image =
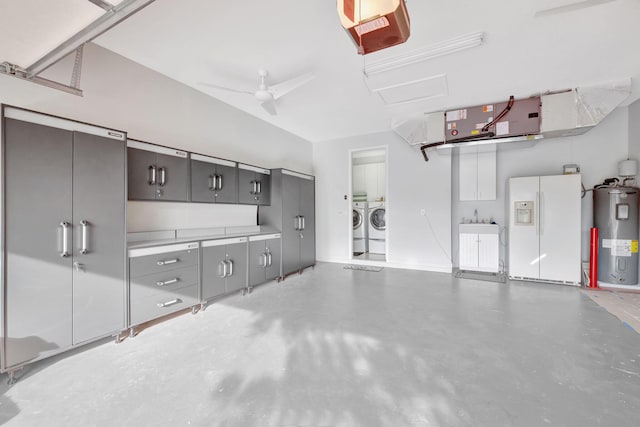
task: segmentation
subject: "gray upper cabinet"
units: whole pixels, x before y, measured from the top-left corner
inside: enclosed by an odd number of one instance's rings
[[[133,140],[127,140],[128,196],[130,200],[188,201],[189,195],[189,166],[187,152]]]
[[[267,205],[271,204],[270,189],[270,170],[243,164],[238,164],[238,202],[242,204]]]
[[[222,295],[234,292],[247,287],[247,237],[239,237],[206,241],[202,242],[202,300],[206,301]]]
[[[191,154],[191,201],[196,202],[221,203],[238,203],[237,179],[238,180],[237,166],[236,162],[195,154]]]
[[[273,226],[282,231],[282,272],[284,276],[315,264],[315,180],[313,176],[290,171],[283,169],[274,169],[271,175],[272,185],[271,206],[261,208],[259,221],[261,225]]]
[[[3,124],[5,204],[4,264],[5,284],[3,291],[4,317],[2,370],[10,370],[30,362],[58,353],[76,345],[122,331],[125,323],[125,134],[11,107],[5,107]]]
[[[249,237],[249,285],[254,286],[279,277],[281,276],[281,234],[278,233],[274,234],[253,236]]]

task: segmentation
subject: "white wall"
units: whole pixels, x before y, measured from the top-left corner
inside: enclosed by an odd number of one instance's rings
[[[349,244],[351,225],[350,150],[387,146],[387,236],[388,242],[387,265],[391,266],[439,271],[451,271],[450,251],[451,207],[450,185],[451,157],[434,154],[428,164],[424,161],[420,152],[406,143],[392,132],[386,132],[317,143],[313,144],[314,169],[316,177],[317,246],[317,257],[319,261],[351,262]],[[427,216],[420,216],[420,209],[426,210]],[[429,227],[428,218],[434,230]]]
[[[632,104],[628,107],[629,115],[629,157],[636,160],[640,161],[640,99]]]
[[[85,97],[79,97],[0,74],[0,102],[33,110],[126,131],[131,138],[271,168],[283,167],[312,174],[312,152],[311,143],[232,107],[103,48],[90,44],[85,47],[81,86]],[[241,225],[255,224],[255,207],[202,205],[193,208],[194,212],[189,211],[189,204],[178,208],[173,204],[154,203],[152,208],[155,221],[149,226],[167,229],[190,227],[189,218],[197,218],[197,227],[228,225],[219,223],[232,218]],[[62,82],[69,82],[71,69],[68,60],[54,66],[47,74]],[[137,232],[145,220],[134,216],[151,214],[149,210],[136,206],[131,209],[131,222]],[[176,210],[181,211],[186,215],[175,215]]]
[[[580,166],[584,186],[588,189],[608,178],[617,176],[617,168],[618,162],[627,158],[629,135],[628,108],[622,107],[616,109],[595,128],[580,136],[542,140],[532,147],[519,149],[517,144],[498,144],[497,161],[497,201],[459,201],[459,157],[454,149],[452,161],[452,246],[454,257],[454,265],[458,266],[458,225],[463,217],[473,219],[473,212],[476,208],[480,219],[493,217],[502,228],[508,223],[506,192],[507,181],[511,177],[562,174],[564,164],[576,163]],[[589,229],[592,225],[592,196],[589,191],[582,201],[582,249],[583,259],[588,259]],[[501,245],[500,251],[501,259],[507,264],[505,246]],[[505,230],[501,237],[501,242],[505,244],[509,241]],[[640,120],[640,107],[639,109],[637,116]]]

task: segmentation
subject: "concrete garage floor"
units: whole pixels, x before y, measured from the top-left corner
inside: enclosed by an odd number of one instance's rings
[[[386,269],[378,273],[345,269],[339,264],[319,264],[316,268],[278,284],[271,283],[258,288],[249,296],[234,295],[195,315],[185,315],[152,328],[120,344],[104,343],[33,365],[14,386],[0,385],[0,423],[9,426],[303,426],[594,426],[637,426],[640,412],[640,336],[574,287],[516,282],[505,284],[457,279],[448,274]]]

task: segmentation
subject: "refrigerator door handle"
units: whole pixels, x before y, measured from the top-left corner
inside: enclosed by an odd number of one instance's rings
[[[536,227],[536,235],[540,235],[540,192],[536,192],[536,200],[535,202],[537,206],[534,210],[534,215],[537,213],[537,218],[534,216],[534,219]]]
[[[540,192],[539,207],[539,217],[540,231],[540,235],[544,235],[544,192]]]

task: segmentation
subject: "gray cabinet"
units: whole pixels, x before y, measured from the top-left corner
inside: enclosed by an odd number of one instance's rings
[[[221,203],[238,203],[237,178],[237,164],[231,161],[204,156],[197,154],[191,154],[191,201],[196,202]]]
[[[5,284],[3,291],[4,317],[2,370],[11,370],[32,361],[44,358],[85,342],[120,332],[125,327],[125,135],[126,134],[5,106],[3,127],[5,202],[4,260]]]
[[[207,241],[202,242],[202,301],[206,301],[214,298],[218,296],[230,293],[246,288],[247,284],[247,237],[241,237],[237,238],[230,238]]]
[[[243,164],[238,164],[238,202],[242,204],[266,205],[270,205],[270,170]]]
[[[127,140],[128,200],[188,201],[189,193],[189,166],[186,152],[133,140]]]
[[[199,242],[133,249],[129,250],[129,322],[130,327],[197,305],[199,301],[198,285],[199,265]]]
[[[315,265],[315,180],[313,176],[290,171],[283,169],[274,169],[271,175],[272,183],[271,206],[260,209],[260,224],[274,227],[282,231],[282,272],[284,276],[311,266]]]
[[[252,287],[270,280],[276,279],[281,276],[281,233],[253,236],[249,237],[249,286]]]

